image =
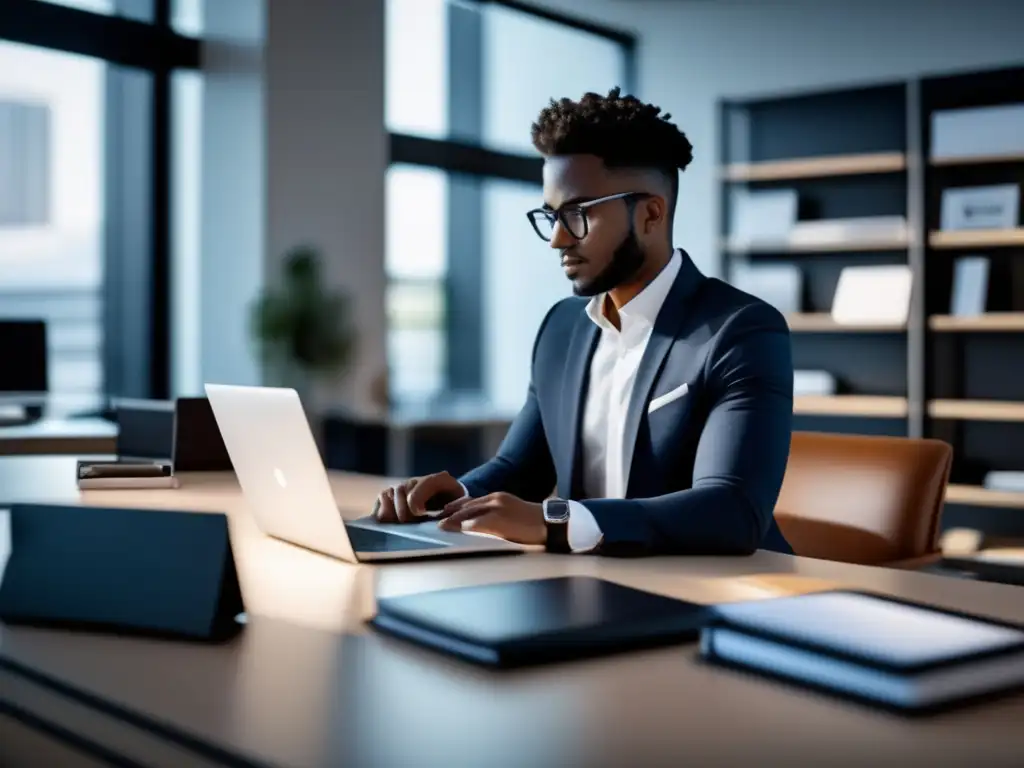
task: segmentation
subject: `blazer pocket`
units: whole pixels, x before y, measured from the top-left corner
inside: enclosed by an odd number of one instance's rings
[[[648,409],[649,414],[683,397],[688,394],[688,383],[683,384],[651,400]]]

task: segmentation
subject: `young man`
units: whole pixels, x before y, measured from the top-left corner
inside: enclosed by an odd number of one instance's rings
[[[578,103],[565,98],[544,109],[532,129],[533,144],[544,155],[544,206],[527,214],[535,230],[557,252],[575,295],[552,306],[536,335],[528,394],[496,457],[459,479],[443,473],[410,480],[379,495],[376,515],[383,523],[422,520],[430,499],[451,498],[439,514],[441,527],[485,532],[525,544],[545,544],[550,551],[610,554],[748,554],[759,548],[791,552],[772,516],[788,459],[791,432],[793,371],[788,327],[783,317],[766,303],[699,272],[686,253],[671,244],[679,174],[692,160],[692,145],[659,109],[615,90],[605,97],[588,92]]]

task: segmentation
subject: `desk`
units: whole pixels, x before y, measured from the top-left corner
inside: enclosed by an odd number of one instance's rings
[[[1013,587],[759,552],[750,557],[618,559],[530,554],[515,557],[364,566],[350,565],[262,537],[248,516],[233,478],[213,474],[186,476],[176,491],[62,491],[54,485],[41,495],[52,501],[59,492],[84,502],[227,512],[250,623],[230,644],[211,646],[14,627],[0,627],[0,656],[6,666],[27,669],[109,705],[108,716],[135,734],[160,734],[166,747],[194,751],[197,760],[284,766],[506,766],[643,765],[684,762],[700,765],[784,764],[833,766],[840,755],[851,764],[1004,765],[1024,754],[1024,694],[921,720],[905,719],[793,687],[700,664],[691,645],[504,674],[488,672],[365,630],[361,621],[373,612],[374,597],[452,586],[569,574],[591,575],[685,599],[713,602],[748,598],[751,592],[734,578],[757,573],[816,577],[1024,623],[1024,591]],[[384,479],[333,474],[334,490],[346,517],[365,514]],[[0,495],[6,473],[23,471],[31,460],[70,477],[74,462],[57,459],[22,459],[19,467],[0,462]],[[107,743],[129,755],[131,747],[112,727]],[[153,757],[152,764],[175,765],[174,759]]]
[[[44,419],[23,425],[0,426],[0,456],[36,454],[113,454],[116,450],[117,424],[97,418],[65,419]]]

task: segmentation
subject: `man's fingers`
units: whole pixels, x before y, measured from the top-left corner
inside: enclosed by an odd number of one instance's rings
[[[439,522],[439,527],[449,530],[459,530],[465,521],[493,512],[498,506],[496,501],[488,497],[476,498],[463,503],[458,510],[453,512]]]
[[[378,498],[377,504],[376,517],[379,522],[396,522],[397,520],[393,497],[393,489],[388,488],[381,492]]]
[[[435,474],[420,479],[407,497],[410,507],[416,515],[421,515],[425,513],[428,500],[439,491],[443,489],[443,479],[444,475]]]
[[[429,512],[436,512],[436,509],[428,509],[428,505],[434,497],[445,497],[444,500],[451,500],[463,496],[464,491],[460,483],[445,471],[421,479],[408,497],[409,506],[415,515],[423,515]]]
[[[410,481],[399,485],[393,489],[394,503],[397,518],[399,522],[411,522],[414,518],[408,500],[408,493],[416,485],[416,481]]]

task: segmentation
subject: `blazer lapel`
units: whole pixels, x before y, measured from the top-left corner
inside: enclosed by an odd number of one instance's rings
[[[682,266],[660,311],[638,368],[623,433],[623,464],[626,469],[625,487],[629,489],[633,456],[641,421],[647,410],[653,389],[666,358],[676,339],[683,320],[690,305],[690,300],[705,277],[699,271],[685,252],[681,252]]]
[[[575,474],[581,449],[580,442],[581,421],[588,388],[590,362],[599,337],[598,328],[585,312],[581,312],[575,326],[568,346],[566,366],[561,395],[562,433],[568,439],[556,458],[559,497],[572,498],[577,485]]]

